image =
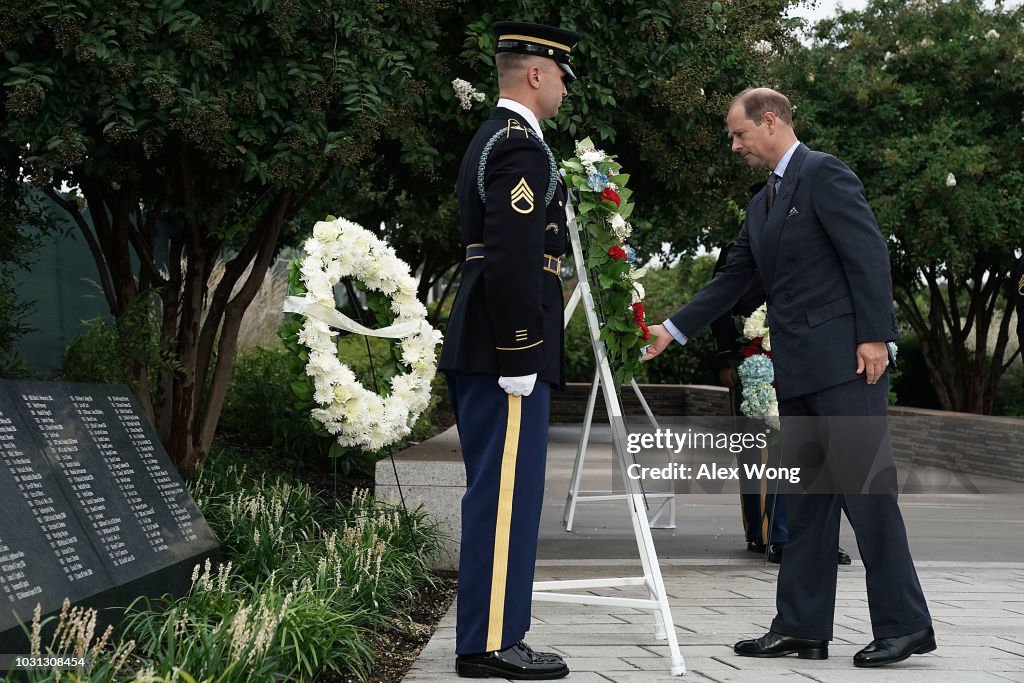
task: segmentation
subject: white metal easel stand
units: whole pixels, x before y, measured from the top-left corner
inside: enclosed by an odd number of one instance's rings
[[[626,500],[636,538],[644,576],[636,577],[576,580],[544,581],[534,582],[533,597],[535,601],[627,607],[653,611],[655,618],[655,638],[667,640],[671,662],[670,669],[672,676],[685,674],[685,663],[679,647],[672,616],[647,516],[644,496],[637,481],[628,477],[627,439],[620,401],[615,391],[614,379],[604,346],[599,337],[600,328],[586,271],[574,210],[571,201],[567,204],[568,227],[579,276],[578,299],[582,300],[597,364],[597,377],[591,393],[591,418],[598,385],[602,390],[612,430],[614,452],[618,458],[626,493],[617,496]],[[624,598],[562,591],[587,591],[598,588],[614,588],[643,585],[647,590],[648,598]],[[572,313],[567,307],[566,318]],[[577,466],[582,463],[577,455]]]

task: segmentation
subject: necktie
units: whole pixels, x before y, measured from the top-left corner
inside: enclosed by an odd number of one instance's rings
[[[768,175],[767,186],[767,206],[769,213],[771,209],[776,196],[776,186],[781,177],[772,172]]]

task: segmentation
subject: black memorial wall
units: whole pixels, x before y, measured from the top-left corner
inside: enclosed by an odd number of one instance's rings
[[[140,596],[184,593],[190,586],[193,566],[219,555],[219,545],[127,386],[23,381],[0,381],[0,652],[21,653],[26,645],[20,623],[29,621],[38,602],[44,615],[59,610],[65,598],[94,607],[127,606]]]

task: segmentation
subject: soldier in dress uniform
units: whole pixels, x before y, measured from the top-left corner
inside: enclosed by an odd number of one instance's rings
[[[742,348],[735,320],[736,315],[745,318],[766,301],[762,280],[756,272],[747,291],[728,313],[713,321],[710,326],[716,347],[716,363],[720,384],[729,388],[733,415],[741,415],[742,391],[736,368],[743,359]],[[755,553],[766,554],[769,561],[778,563],[781,558],[782,547],[789,539],[785,513],[785,498],[770,491],[768,482],[761,481],[762,493],[741,493],[740,497],[742,518],[748,550]],[[722,248],[714,270],[716,276],[726,262],[735,241],[731,241]],[[756,448],[742,454],[752,464],[760,464],[762,452]],[[752,189],[755,193],[761,189],[759,185]]]
[[[467,490],[462,502],[462,528],[457,612],[456,671],[460,676],[523,679],[561,678],[570,671],[558,655],[533,651],[522,641],[530,624],[535,558],[544,484],[550,391],[563,386],[563,305],[559,258],[566,250],[566,193],[538,121],[554,117],[574,77],[569,54],[581,36],[570,30],[523,22],[496,22],[493,27],[498,37],[496,60],[500,99],[469,145],[462,162],[457,184],[465,264],[445,335],[439,366],[446,374],[467,474]]]

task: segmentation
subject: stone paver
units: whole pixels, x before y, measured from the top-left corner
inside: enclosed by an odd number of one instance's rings
[[[534,602],[535,621],[528,638],[534,647],[562,653],[572,671],[568,680],[632,682],[670,680],[756,681],[929,681],[1024,681],[1024,593],[1010,579],[1023,567],[979,563],[952,568],[919,563],[918,570],[933,609],[939,650],[878,671],[853,668],[852,655],[871,640],[866,597],[863,593],[864,566],[845,567],[839,581],[860,586],[860,597],[847,597],[837,606],[835,634],[828,661],[809,661],[792,657],[761,659],[736,657],[730,649],[737,639],[761,635],[773,616],[773,609],[759,605],[743,610],[743,601],[761,602],[735,595],[761,591],[765,571],[754,561],[747,572],[735,565],[708,566],[693,562],[673,561],[661,566],[668,592],[681,595],[678,586],[688,585],[689,598],[673,600],[680,606],[672,611],[688,674],[682,679],[670,677],[667,644],[654,638],[653,617],[636,609],[626,614],[608,614],[608,608]],[[454,674],[454,607],[445,617],[433,639],[405,679],[411,683],[459,680]],[[538,562],[537,580],[590,579],[622,574],[620,566],[609,569],[601,560],[579,560],[573,565]],[[942,588],[947,586],[960,596],[973,579],[988,588],[983,600],[949,599]],[[730,592],[700,591],[703,584],[731,586]],[[642,598],[642,591],[622,588],[616,595]]]
[[[901,502],[919,575],[935,621],[938,650],[882,669],[855,669],[851,656],[872,639],[863,568],[856,551],[856,541],[844,518],[840,543],[854,556],[854,565],[840,568],[834,632],[828,660],[741,658],[731,652],[735,640],[763,635],[775,613],[775,584],[778,568],[745,551],[735,495],[677,495],[677,528],[652,530],[678,639],[687,667],[686,677],[670,677],[666,643],[655,639],[652,613],[632,608],[588,606],[534,601],[534,623],[527,639],[534,648],[564,653],[572,672],[567,680],[587,683],[676,681],[871,683],[885,681],[934,683],[971,681],[1024,681],[1024,545],[1020,540],[1024,526],[1024,484],[977,479],[986,489],[975,495],[903,495]],[[548,580],[635,576],[642,574],[628,516],[621,502],[581,504],[573,531],[567,534],[560,523],[576,445],[571,427],[553,427],[536,580]],[[454,674],[455,613],[453,605],[408,674],[408,683],[429,683],[460,680]],[[623,597],[647,597],[636,588],[594,589],[594,593]]]

